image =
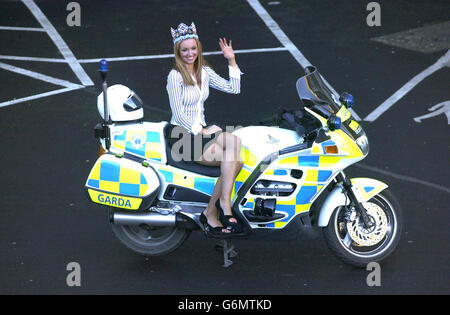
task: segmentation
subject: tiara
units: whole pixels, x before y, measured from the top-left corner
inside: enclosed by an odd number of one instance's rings
[[[180,23],[176,29],[171,28],[171,32],[173,40],[174,46],[178,41],[190,38],[197,38],[198,40],[198,36],[196,31],[195,24],[192,22],[190,26],[188,26],[184,23]]]

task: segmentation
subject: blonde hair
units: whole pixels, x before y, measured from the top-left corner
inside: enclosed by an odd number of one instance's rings
[[[174,46],[174,50],[175,60],[173,68],[178,71],[181,75],[185,85],[190,85],[194,86],[195,83],[190,74],[185,63],[183,61],[180,54],[180,46],[182,41],[178,41]],[[197,58],[194,64],[194,75],[199,86],[201,87],[201,72],[203,66],[209,66],[203,57],[203,51],[201,43],[197,38],[192,38],[196,41],[197,47]]]

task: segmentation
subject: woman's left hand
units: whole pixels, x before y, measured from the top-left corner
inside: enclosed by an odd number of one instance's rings
[[[227,43],[226,38],[219,38],[219,44],[224,56],[229,62],[229,63],[231,66],[235,66],[235,56],[234,51],[232,47],[232,40],[229,41],[229,43]]]
[[[204,128],[202,132],[204,135],[208,135],[213,134],[213,133],[222,131],[223,130],[219,127],[215,125],[211,125],[213,126],[210,126],[206,128]]]

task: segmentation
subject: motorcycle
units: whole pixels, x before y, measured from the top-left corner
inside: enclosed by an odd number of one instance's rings
[[[237,129],[232,133],[241,138],[243,166],[235,181],[232,193],[232,210],[242,227],[242,231],[223,242],[224,266],[229,266],[236,253],[231,241],[235,237],[274,238],[283,235],[321,229],[326,243],[334,254],[348,264],[364,268],[369,262],[381,262],[394,251],[401,237],[402,217],[400,205],[385,183],[371,178],[348,178],[343,171],[369,154],[369,142],[361,125],[353,119],[349,109],[353,103],[353,95],[346,93],[337,96],[330,91],[316,68],[311,66],[305,69],[305,74],[295,84],[302,104],[295,111],[283,111],[274,121],[278,124],[250,126]],[[136,93],[123,86],[106,86],[107,60],[101,60],[102,92],[98,97],[97,106],[103,121],[95,126],[95,135],[100,141],[101,152],[86,181],[85,188],[89,201],[108,207],[110,224],[114,233],[123,244],[135,252],[147,256],[164,255],[178,248],[189,236],[192,231],[206,231],[198,218],[208,202],[220,172],[220,167],[206,166],[176,158],[167,144],[166,121],[156,122],[143,121],[142,101]],[[113,118],[109,103],[125,108],[124,116]],[[126,91],[113,94],[121,89]]]

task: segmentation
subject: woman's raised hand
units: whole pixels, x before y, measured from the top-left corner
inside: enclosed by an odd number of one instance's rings
[[[229,62],[229,64],[232,66],[236,66],[235,57],[234,51],[232,47],[232,40],[229,41],[229,43],[227,43],[226,38],[219,38],[219,44],[224,56]]]

